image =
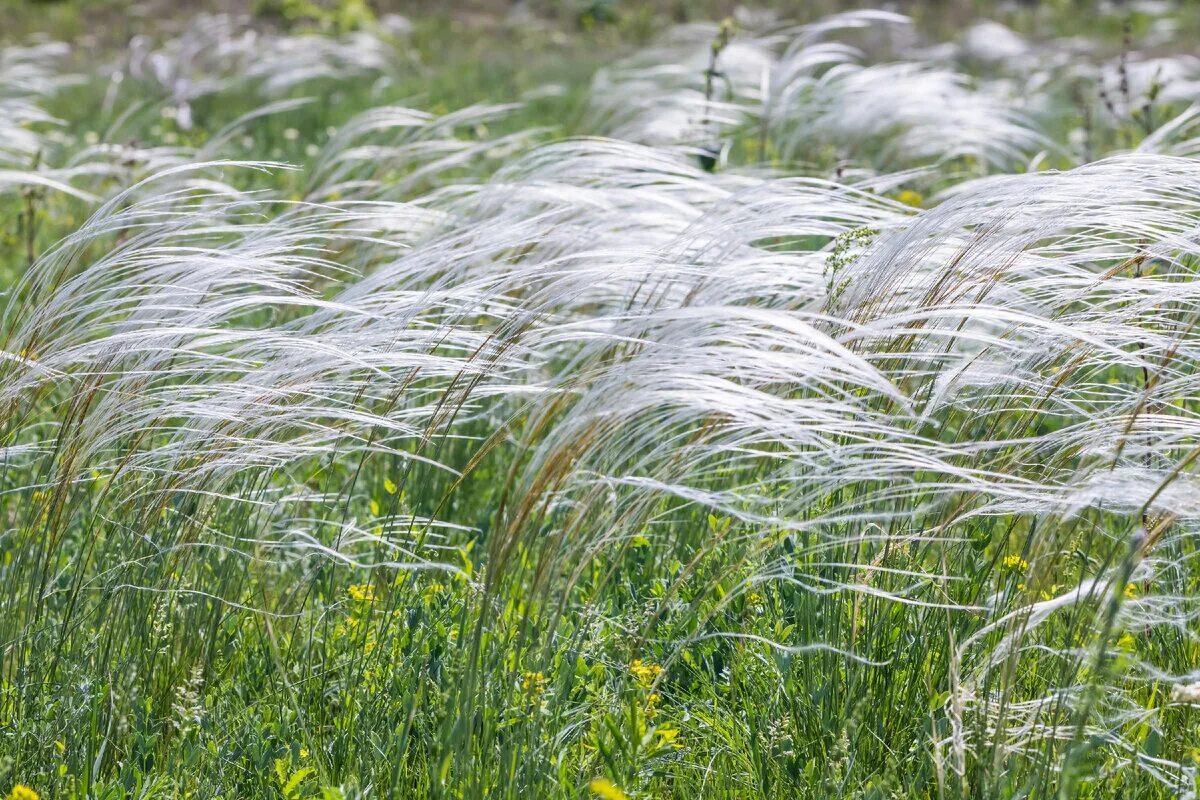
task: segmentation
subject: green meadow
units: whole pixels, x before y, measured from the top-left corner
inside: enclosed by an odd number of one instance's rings
[[[3,0],[0,10],[0,796],[9,800],[198,798],[529,800],[1195,798],[1200,751],[1200,512],[1200,61],[1193,53],[1200,17],[1194,2],[1071,3],[735,4],[593,0],[140,2]]]

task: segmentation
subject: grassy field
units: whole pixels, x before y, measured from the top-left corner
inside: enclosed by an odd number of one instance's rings
[[[938,4],[884,11],[614,1],[418,4],[276,0],[198,4],[5,1],[0,39],[0,795],[10,798],[447,798],[648,800],[652,798],[1195,798],[1200,739],[1200,329],[1200,62],[1189,52],[1200,28],[1196,5]]]

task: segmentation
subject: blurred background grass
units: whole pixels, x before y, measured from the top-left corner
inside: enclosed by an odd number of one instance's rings
[[[590,40],[609,45],[642,42],[668,25],[719,18],[745,9],[766,10],[792,22],[803,23],[849,9],[883,7],[911,16],[917,25],[933,33],[953,32],[972,19],[986,16],[1033,35],[1108,34],[1119,36],[1124,19],[1131,19],[1135,27],[1166,6],[1178,6],[1182,31],[1200,30],[1200,3],[1195,0],[1144,0],[1132,2],[1107,0],[904,0],[882,4],[840,0],[763,0],[747,3],[736,0],[185,0],[1,0],[6,19],[0,29],[0,41],[19,40],[35,34],[63,38],[86,37],[89,45],[123,44],[133,35],[161,30],[180,18],[199,13],[249,14],[270,25],[352,26],[393,13],[419,19],[430,33],[443,32],[471,41],[468,32],[522,29],[572,35],[571,46]]]

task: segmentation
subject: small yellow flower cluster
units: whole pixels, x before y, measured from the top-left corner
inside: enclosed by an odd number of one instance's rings
[[[536,696],[542,694],[545,690],[546,678],[542,672],[526,671],[523,676],[521,684],[522,689],[527,693]]]
[[[627,800],[627,795],[617,786],[610,781],[604,778],[595,778],[589,784],[588,788],[594,795],[605,800]]]
[[[650,692],[645,696],[643,712],[647,720],[653,721],[659,716],[660,712],[659,704],[661,697],[658,692]]]
[[[370,602],[374,600],[374,596],[373,587],[369,584],[356,584],[350,586],[347,590],[348,595],[354,600],[358,602]]]
[[[1007,570],[1014,571],[1026,571],[1029,567],[1029,563],[1019,555],[1013,554],[1004,558],[1002,562],[1002,567]]]
[[[746,597],[746,607],[752,614],[760,615],[765,612],[765,602],[762,595],[757,592],[751,592]]]
[[[1123,592],[1125,599],[1132,600],[1137,598],[1139,594],[1139,590],[1137,585],[1133,583],[1127,583]]]
[[[12,789],[6,800],[39,800],[39,795],[34,789],[22,784],[15,784]]]
[[[897,196],[897,200],[902,203],[911,207],[919,208],[923,204],[924,198],[920,193],[912,190],[902,190]]]
[[[644,662],[639,659],[633,661],[630,665],[630,671],[637,682],[642,688],[649,688],[655,681],[662,672],[662,667],[652,663]]]

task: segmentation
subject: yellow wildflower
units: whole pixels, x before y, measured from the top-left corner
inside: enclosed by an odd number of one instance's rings
[[[1004,569],[1012,571],[1026,571],[1029,567],[1029,563],[1019,555],[1014,554],[1003,558],[1002,565]]]
[[[347,590],[350,597],[354,600],[360,602],[370,602],[374,600],[373,587],[369,584],[356,584],[350,586]]]
[[[897,196],[897,200],[901,203],[916,208],[920,207],[923,202],[923,196],[918,192],[911,190],[902,190]]]
[[[542,672],[526,671],[523,676],[521,685],[523,690],[528,693],[536,696],[541,694],[545,690],[546,678]]]
[[[17,784],[13,786],[7,800],[39,800],[39,795],[34,789],[22,784]]]
[[[595,778],[589,784],[589,790],[594,794],[604,800],[628,800],[627,795],[618,787],[610,781],[604,778]]]
[[[652,663],[644,662],[639,659],[633,661],[630,665],[630,671],[639,685],[644,688],[647,688],[653,684],[662,671],[662,667]]]
[[[1139,593],[1137,585],[1133,583],[1127,583],[1123,592],[1125,599],[1131,600],[1136,599]]]
[[[757,592],[751,592],[746,597],[746,604],[749,611],[755,614],[762,614],[765,610],[765,603],[762,595]]]

